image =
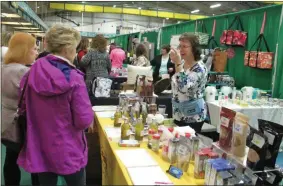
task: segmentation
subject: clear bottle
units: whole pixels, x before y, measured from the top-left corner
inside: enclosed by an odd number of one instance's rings
[[[154,152],[158,152],[159,150],[160,135],[158,134],[154,134],[152,139],[152,143],[151,148]]]
[[[138,119],[136,124],[135,127],[135,140],[141,141],[143,140],[144,130],[144,126],[142,122],[142,119]]]
[[[179,143],[178,133],[176,133],[175,137],[173,139],[169,140],[168,155],[168,157],[170,164],[174,164],[176,163],[177,155],[176,151],[177,149],[178,141]]]
[[[151,129],[149,129],[148,132],[148,148],[151,148],[153,136],[155,133],[155,131]]]
[[[158,131],[158,125],[156,119],[152,119],[152,121],[149,128],[155,131],[156,134]]]
[[[130,127],[129,120],[126,118],[124,123],[122,124],[121,129],[121,140],[129,140],[130,138],[131,132]]]
[[[142,111],[141,116],[142,114],[142,121],[144,125],[146,125],[146,121],[148,113],[147,114],[147,110],[146,103],[142,103]]]
[[[114,115],[114,127],[120,127],[122,123],[122,114],[121,107],[117,107],[116,111]]]

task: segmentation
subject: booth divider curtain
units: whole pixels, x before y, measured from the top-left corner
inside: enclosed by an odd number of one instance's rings
[[[228,71],[229,75],[235,78],[236,85],[239,89],[244,86],[251,86],[266,90],[272,90],[272,78],[274,70],[263,70],[244,66],[244,54],[245,50],[249,50],[252,45],[260,33],[261,26],[264,12],[267,14],[264,34],[269,46],[270,50],[275,53],[277,42],[278,44],[277,71],[274,86],[274,97],[283,97],[283,74],[282,70],[283,66],[283,33],[282,24],[280,30],[279,29],[280,17],[282,9],[282,5],[274,5],[257,9],[244,11],[237,13],[232,13],[224,15],[210,17],[202,20],[211,36],[213,21],[216,20],[216,24],[215,39],[220,47],[225,48],[229,48],[224,45],[220,45],[220,37],[223,31],[228,28],[228,26],[233,20],[235,16],[239,15],[245,31],[248,32],[248,38],[246,43],[246,47],[233,47],[235,51],[235,56],[231,59],[228,60],[226,70]],[[188,22],[162,27],[161,42],[161,46],[165,44],[170,44],[171,35],[181,34],[185,32],[195,32],[195,21],[188,21]],[[155,34],[151,33],[146,33],[148,35],[148,40],[152,42],[149,38],[154,36]],[[266,51],[264,46],[262,51]],[[116,39],[120,37],[117,35]],[[146,35],[144,33],[142,37]],[[119,39],[120,43],[121,39]]]
[[[278,98],[283,99],[283,70],[282,72],[283,66],[283,23],[282,16],[283,12],[282,12],[281,11],[281,21],[278,36],[278,40],[277,57],[277,63],[275,77],[273,93],[273,97],[274,97]],[[283,11],[283,6],[282,5],[282,10]]]

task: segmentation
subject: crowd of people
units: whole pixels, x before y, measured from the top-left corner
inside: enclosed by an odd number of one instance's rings
[[[108,53],[107,48],[107,39],[102,35],[95,36],[90,43],[87,38],[81,38],[79,32],[73,28],[62,24],[56,24],[46,32],[44,39],[44,51],[39,54],[35,38],[27,33],[5,34],[2,43],[2,74],[2,96],[2,133],[12,122],[16,113],[26,113],[27,123],[26,143],[20,151],[15,151],[7,146],[4,168],[4,175],[5,185],[20,185],[21,176],[19,167],[32,174],[32,185],[56,185],[58,176],[63,176],[68,185],[85,185],[85,168],[87,164],[88,150],[85,135],[86,130],[93,127],[94,115],[89,97],[93,78],[98,77],[108,77],[112,68],[121,68],[127,57],[125,51],[113,42]],[[189,125],[199,131],[206,115],[205,105],[202,98],[207,75],[207,70],[201,60],[198,40],[194,35],[184,34],[180,37],[179,53],[168,45],[162,47],[161,54],[150,61],[146,55],[146,47],[139,43],[135,49],[135,56],[130,64],[138,66],[156,66],[153,73],[154,81],[160,80],[164,74],[169,74],[172,79],[173,105],[174,118],[179,126]],[[185,102],[189,107],[192,100],[198,100],[199,112],[185,113],[179,106],[179,102]],[[19,95],[23,95],[23,105],[18,109]]]

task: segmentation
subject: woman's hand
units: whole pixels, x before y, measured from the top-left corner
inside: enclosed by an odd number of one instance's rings
[[[180,57],[179,53],[176,49],[172,48],[171,49],[170,54],[170,58],[172,62],[176,65],[181,64],[181,55]]]

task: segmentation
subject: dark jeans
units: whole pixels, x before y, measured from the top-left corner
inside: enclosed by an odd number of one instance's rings
[[[196,133],[201,133],[202,125],[203,127],[204,122],[187,123],[185,122],[174,120],[174,123],[179,126],[181,127],[184,126],[189,126],[194,129]]]
[[[41,186],[56,186],[57,184],[58,176],[60,176],[64,177],[65,180],[67,185],[70,186],[85,186],[86,184],[85,168],[82,168],[81,170],[73,174],[67,175],[58,175],[54,173],[47,172],[45,173],[39,173],[39,181]]]
[[[8,148],[6,148],[6,155],[4,165],[4,181],[6,186],[18,186],[20,185],[21,177],[21,172],[19,167],[17,163],[19,152],[17,152]],[[31,174],[32,184],[33,185],[39,185],[38,176],[37,174]]]

